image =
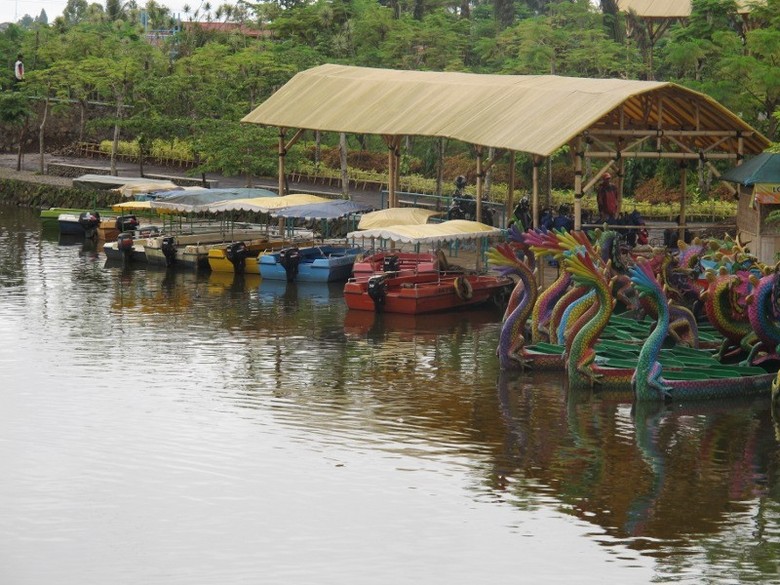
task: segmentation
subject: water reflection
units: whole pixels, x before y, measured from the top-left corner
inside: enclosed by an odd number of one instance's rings
[[[494,479],[497,489],[506,490],[513,484],[521,487],[510,495],[523,506],[528,506],[528,490],[537,496],[554,496],[568,513],[593,523],[620,542],[659,559],[674,562],[679,553],[694,554],[707,538],[731,538],[745,530],[744,522],[752,523],[752,533],[760,536],[763,553],[780,554],[780,542],[766,540],[766,526],[777,518],[776,441],[767,398],[676,404],[632,404],[630,395],[605,395],[577,392],[566,393],[550,375],[535,377],[502,375],[497,390],[508,437],[503,452],[498,455]],[[762,576],[767,567],[740,560],[740,570],[756,577]],[[734,559],[722,553],[712,561],[729,565]]]
[[[105,265],[102,255],[40,235],[34,214],[0,209],[0,454],[7,474],[0,484],[0,543],[20,575],[36,567],[42,576],[27,583],[107,582],[119,566],[130,582],[171,582],[148,573],[151,565],[167,575],[183,567],[214,582],[242,582],[261,572],[275,582],[348,582],[354,574],[375,575],[374,583],[403,582],[411,566],[422,582],[455,584],[525,575],[534,583],[575,575],[578,583],[673,581],[725,583],[736,573],[742,581],[768,581],[777,576],[778,519],[777,442],[766,400],[666,407],[647,405],[634,409],[629,396],[567,392],[558,373],[499,374],[495,351],[501,315],[491,309],[418,317],[346,310],[339,285],[272,282],[253,276]],[[162,558],[156,533],[177,546],[178,555]],[[144,550],[143,558],[121,556],[130,545]],[[569,555],[561,568],[561,550]]]

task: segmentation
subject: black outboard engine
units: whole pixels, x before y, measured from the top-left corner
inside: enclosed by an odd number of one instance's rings
[[[398,272],[400,269],[400,258],[396,255],[389,255],[384,257],[383,262],[383,272]]]
[[[134,247],[134,239],[132,233],[123,232],[125,233],[120,233],[117,239],[117,249],[122,255],[123,263],[131,260]]]
[[[115,227],[120,233],[123,232],[133,231],[137,229],[139,223],[135,215],[121,215],[116,218]]]
[[[367,293],[374,303],[375,312],[379,313],[382,312],[385,304],[387,292],[387,277],[384,275],[377,275],[369,278],[367,285]]]
[[[287,275],[287,282],[293,282],[298,274],[298,269],[300,261],[300,250],[296,247],[290,247],[292,248],[287,248],[280,251],[280,263],[284,268]]]
[[[230,244],[226,250],[226,257],[234,265],[234,272],[237,274],[243,274],[245,270],[246,259],[249,254],[249,249],[243,241]]]
[[[84,230],[86,237],[93,238],[97,236],[97,229],[100,223],[100,217],[98,213],[86,211],[79,214],[78,222]]]
[[[162,239],[161,250],[166,260],[166,264],[169,268],[171,266],[175,263],[177,252],[177,247],[176,242],[174,237],[169,236]]]

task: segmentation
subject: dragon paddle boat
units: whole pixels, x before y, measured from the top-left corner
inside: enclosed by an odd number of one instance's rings
[[[769,393],[778,371],[769,371],[757,366],[736,366],[726,365],[708,366],[704,368],[688,368],[676,374],[666,372],[660,358],[662,344],[668,333],[669,321],[668,300],[655,277],[653,272],[647,264],[641,264],[631,268],[631,279],[641,296],[649,299],[657,308],[659,317],[655,327],[642,347],[632,379],[632,385],[635,396],[638,401],[719,399],[763,393]]]
[[[774,273],[756,266],[744,258],[723,253],[723,248],[711,243],[700,247],[698,254],[719,261],[721,270],[700,275],[690,268],[699,260],[687,260],[685,269],[671,268],[666,250],[656,250],[650,258],[633,260],[617,270],[613,266],[623,260],[615,255],[620,241],[604,231],[593,245],[582,233],[530,232],[510,234],[511,246],[497,246],[490,254],[491,262],[505,271],[512,270],[519,277],[503,322],[497,353],[503,370],[521,368],[565,370],[570,389],[589,388],[629,392],[634,388],[642,389],[649,361],[662,368],[669,388],[679,389],[674,395],[660,393],[661,400],[680,395],[685,387],[685,399],[744,395],[767,390],[777,371],[780,330],[778,325],[780,286]],[[711,324],[695,320],[692,310],[672,299],[664,280],[682,274],[699,285],[707,281],[708,289],[700,293],[699,309],[710,318]],[[558,258],[564,269],[547,290],[539,294],[533,270],[534,258],[548,255]],[[653,275],[654,295],[641,275]],[[615,306],[622,302],[630,311],[616,316]],[[718,345],[732,348],[730,353],[714,351]],[[681,279],[673,292],[681,290]],[[735,331],[729,339],[726,334],[730,329]]]

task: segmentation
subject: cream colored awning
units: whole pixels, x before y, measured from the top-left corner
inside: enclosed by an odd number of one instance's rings
[[[618,9],[623,12],[633,11],[639,16],[645,18],[688,18],[691,14],[691,0],[618,0]],[[737,0],[737,11],[741,14],[745,14],[750,12],[753,5],[765,3],[760,0]]]
[[[266,197],[235,199],[212,203],[205,207],[205,211],[215,213],[229,211],[247,211],[267,213],[273,210],[278,210],[289,207],[307,204],[320,203],[330,201],[330,199],[310,194],[293,194],[279,197]]]
[[[398,225],[420,225],[428,223],[430,218],[445,213],[414,207],[400,207],[396,208],[390,208],[363,214],[357,226],[358,230],[379,228]]]
[[[327,64],[299,73],[241,121],[284,128],[299,128],[324,131],[399,136],[411,135],[445,137],[472,144],[548,156],[586,130],[592,131],[626,129],[665,129],[704,131],[714,130],[750,133],[744,140],[744,154],[761,153],[770,143],[734,114],[706,95],[666,82],[537,76],[486,75],[450,72],[401,71]],[[717,145],[719,149],[737,152],[737,139],[722,141],[720,137],[697,136],[694,148],[706,149]]]
[[[476,221],[464,220],[452,220],[435,224],[409,225],[398,225],[360,231],[349,232],[346,238],[357,240],[371,238],[380,238],[396,242],[417,244],[428,243],[432,244],[456,241],[466,241],[481,238],[496,238],[503,235],[503,230]]]

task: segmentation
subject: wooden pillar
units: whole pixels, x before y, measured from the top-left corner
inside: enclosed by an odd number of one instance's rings
[[[540,219],[539,206],[539,167],[541,164],[542,158],[534,155],[533,159],[532,182],[532,225],[534,229],[539,228]]]
[[[285,128],[279,127],[278,154],[278,196],[285,196],[285,159],[286,155],[285,134]]]
[[[505,215],[507,224],[512,215],[514,208],[514,196],[515,174],[515,151],[511,151],[509,157],[508,180],[506,206]]]
[[[395,137],[384,137],[388,146],[388,208],[395,207],[396,189],[396,176],[395,167],[396,159],[394,151],[395,149]]]
[[[396,137],[394,144],[393,152],[394,160],[394,208],[399,206],[398,192],[400,185],[400,160],[401,156],[400,147],[400,137]]]
[[[625,159],[621,156],[618,162],[618,186],[617,184],[618,192],[618,215],[623,211],[622,204],[624,196],[625,174]],[[618,153],[620,153],[620,144],[618,147]]]
[[[582,230],[582,172],[583,166],[582,139],[579,135],[575,142],[575,162],[574,193],[574,230]]]
[[[483,166],[482,155],[483,151],[481,146],[477,146],[476,173],[476,221],[480,222],[482,219],[482,204],[483,182]]]
[[[684,241],[686,218],[686,202],[687,180],[687,161],[680,161],[681,173],[681,190],[680,205],[678,240]]]
[[[542,158],[538,156],[533,156],[532,184],[532,224],[534,229],[538,229],[540,224],[539,201],[539,168],[542,163]],[[545,261],[542,259],[537,259],[538,281],[542,289],[546,289],[545,272]]]

